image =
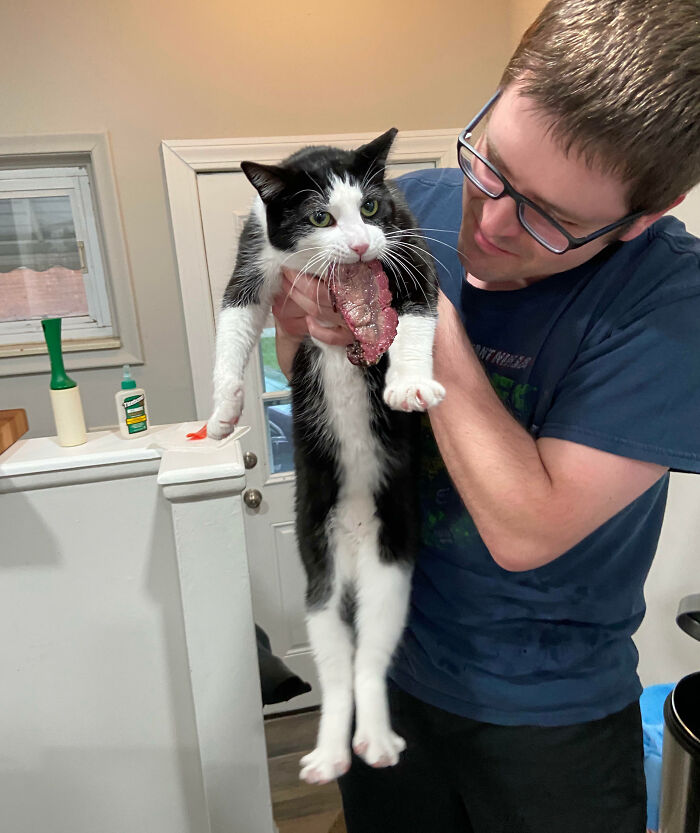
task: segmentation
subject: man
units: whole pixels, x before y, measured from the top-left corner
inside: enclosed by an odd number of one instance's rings
[[[397,767],[373,770],[357,759],[340,782],[349,833],[457,833],[644,833],[645,793],[636,652],[631,638],[644,614],[643,589],[662,523],[670,469],[700,472],[700,243],[666,214],[700,178],[700,1],[692,0],[552,0],[527,32],[503,75],[501,89],[460,136],[460,171],[417,172],[399,181],[442,266],[434,371],[447,396],[428,416],[444,467],[431,455],[429,431],[422,450],[423,547],[416,570],[408,625],[391,673],[393,727],[408,743]],[[277,311],[280,364],[287,369],[300,338],[307,333],[327,343],[345,344],[351,337],[311,279],[301,277]]]

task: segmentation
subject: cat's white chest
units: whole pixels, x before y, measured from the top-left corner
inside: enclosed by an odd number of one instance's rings
[[[382,480],[382,464],[384,452],[371,429],[371,409],[368,390],[362,369],[350,363],[343,347],[322,345],[319,360],[323,383],[327,429],[331,432],[339,449],[338,460],[341,499],[366,495],[371,501]]]

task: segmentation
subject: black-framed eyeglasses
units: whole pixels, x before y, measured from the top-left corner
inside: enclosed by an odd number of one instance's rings
[[[519,221],[522,226],[540,244],[553,253],[562,254],[572,249],[578,248],[642,216],[644,211],[634,212],[583,237],[574,237],[553,218],[528,198],[518,192],[498,170],[494,165],[475,149],[468,141],[476,127],[497,100],[503,90],[499,89],[459,135],[457,145],[459,165],[465,175],[477,188],[492,199],[499,199],[504,196],[510,196],[515,202]]]

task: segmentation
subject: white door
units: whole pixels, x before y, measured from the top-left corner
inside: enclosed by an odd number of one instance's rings
[[[263,500],[257,508],[244,507],[247,544],[255,620],[270,636],[273,652],[282,658],[295,673],[312,684],[312,692],[275,707],[268,707],[269,712],[316,705],[320,700],[318,684],[304,624],[304,603],[305,581],[296,546],[294,527],[294,481],[290,394],[286,381],[276,361],[273,323],[270,318],[257,351],[251,357],[245,378],[245,403],[240,425],[249,425],[251,430],[241,441],[242,449],[255,455],[257,463],[247,471],[247,492],[257,491]],[[217,311],[235,262],[237,243],[254,191],[241,171],[198,174],[198,185],[203,229],[213,306]]]
[[[310,693],[265,710],[272,713],[319,704],[320,691],[306,632],[304,617],[305,576],[297,552],[294,527],[294,479],[289,390],[275,358],[273,322],[271,318],[245,374],[245,404],[240,424],[250,426],[250,432],[240,441],[244,452],[252,452],[258,460],[248,471],[248,489],[260,492],[261,502],[257,508],[245,507],[245,524],[255,620],[270,636],[273,652],[282,658],[291,669],[314,687]],[[199,417],[206,418],[210,407],[210,388],[201,382],[201,373],[211,376],[211,362],[205,363],[201,343],[212,342],[215,315],[235,263],[237,241],[255,193],[239,167],[215,170],[209,149],[190,187],[177,189],[177,172],[171,173],[174,157],[166,156],[166,171],[196,391]],[[196,302],[190,266],[196,235],[189,233],[188,250],[178,244],[178,218],[192,216],[194,194],[200,219],[206,280],[200,277]],[[404,156],[388,167],[391,177],[422,167],[435,167],[451,159],[444,147],[451,147],[455,131],[441,133],[441,150],[404,151]],[[291,147],[277,157],[263,150],[256,155],[259,161],[276,163],[297,148]],[[249,144],[245,158],[254,158]],[[177,146],[178,158],[182,159],[182,148]],[[163,143],[168,148],[181,143]],[[203,314],[203,305],[211,312]]]

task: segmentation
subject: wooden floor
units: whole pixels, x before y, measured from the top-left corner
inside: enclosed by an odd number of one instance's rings
[[[318,710],[265,719],[265,728],[274,818],[280,833],[331,833],[343,833],[344,825],[333,826],[341,810],[341,801],[336,781],[324,786],[308,785],[299,780],[299,759],[314,747],[319,717]]]

